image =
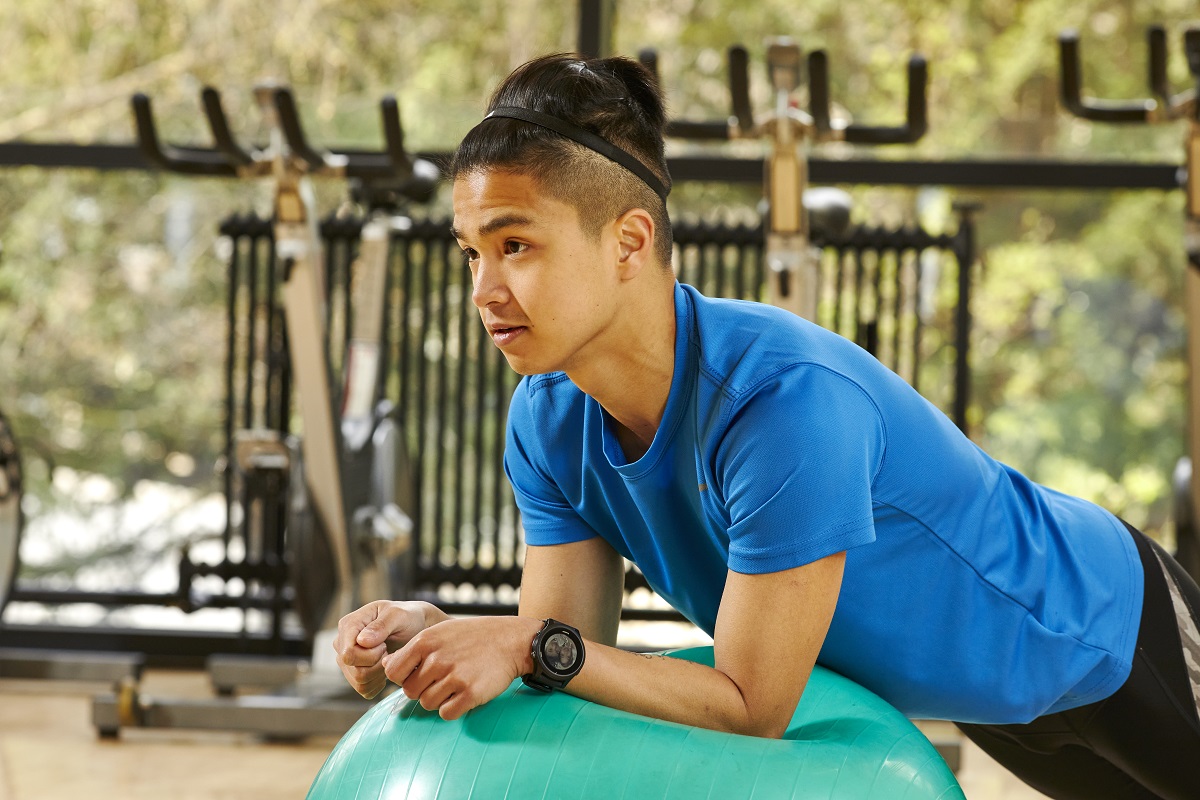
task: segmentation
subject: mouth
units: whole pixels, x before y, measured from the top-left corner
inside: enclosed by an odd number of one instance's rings
[[[503,347],[510,344],[520,337],[527,330],[526,326],[489,325],[489,331],[494,343],[498,347]]]

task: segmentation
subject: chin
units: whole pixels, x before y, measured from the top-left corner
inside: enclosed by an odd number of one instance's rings
[[[514,356],[505,353],[505,358],[510,368],[519,375],[525,376],[529,376],[548,373],[558,371],[553,368],[537,364],[529,360]]]

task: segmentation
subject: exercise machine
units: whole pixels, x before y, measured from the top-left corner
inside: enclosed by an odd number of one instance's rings
[[[906,117],[904,125],[892,127],[868,126],[834,119],[831,113],[827,57],[823,50],[813,50],[805,56],[797,41],[784,36],[767,40],[766,65],[773,99],[772,110],[756,118],[751,108],[749,82],[749,53],[743,45],[734,45],[727,51],[731,110],[728,121],[669,121],[667,136],[695,140],[765,139],[770,146],[764,179],[764,192],[769,212],[766,235],[767,301],[817,322],[819,294],[820,254],[817,241],[833,241],[850,226],[850,197],[835,188],[807,189],[807,161],[811,144],[833,141],[875,145],[917,142],[927,130],[926,98],[927,66],[922,56],[915,55],[909,60]],[[638,59],[657,75],[657,57],[653,50],[642,50]],[[800,109],[799,90],[807,78],[808,113]]]
[[[0,411],[0,613],[2,613],[16,579],[18,553],[23,520],[21,505],[22,491],[22,466],[16,438],[7,418]]]
[[[271,141],[261,149],[244,149],[233,137],[217,90],[206,87],[201,99],[215,148],[182,148],[160,143],[148,97],[132,98],[139,143],[148,159],[163,169],[183,174],[271,179],[273,188],[274,271],[267,282],[278,280],[283,319],[274,341],[286,341],[287,379],[275,388],[274,407],[242,414],[247,426],[234,433],[234,459],[243,487],[241,509],[255,541],[266,548],[283,546],[291,601],[313,649],[310,662],[214,655],[208,668],[220,697],[195,701],[144,698],[133,680],[94,700],[93,719],[102,735],[115,735],[121,727],[183,727],[249,731],[275,737],[341,733],[367,708],[364,701],[348,689],[336,666],[330,645],[338,618],[371,599],[404,594],[404,572],[395,566],[411,543],[412,522],[408,515],[412,481],[401,424],[383,397],[382,334],[387,293],[389,243],[392,230],[410,223],[401,210],[410,203],[431,200],[439,176],[435,166],[407,155],[395,99],[385,98],[380,105],[387,148],[379,153],[331,153],[313,149],[304,134],[292,93],[284,87],[262,86],[255,91]],[[352,301],[339,329],[329,317],[329,286],[310,175],[350,180],[352,198],[368,211],[353,269]],[[290,434],[290,384],[294,383],[302,435]],[[234,696],[240,687],[275,685],[278,691],[265,695]],[[334,379],[335,351],[342,353],[340,382]],[[228,579],[237,571],[207,570]]]
[[[1200,471],[1192,467],[1200,462],[1200,319],[1200,213],[1200,27],[1189,27],[1184,33],[1182,43],[1193,85],[1181,93],[1173,93],[1168,77],[1168,51],[1166,30],[1160,26],[1150,26],[1147,35],[1149,62],[1148,79],[1151,98],[1116,101],[1085,98],[1082,91],[1082,75],[1078,33],[1072,30],[1061,33],[1059,39],[1061,99],[1065,108],[1078,117],[1103,123],[1158,124],[1187,120],[1184,141],[1184,162],[1180,174],[1185,196],[1184,246],[1187,262],[1185,273],[1185,303],[1187,319],[1187,359],[1188,363],[1186,455],[1179,460],[1173,474],[1173,508],[1176,531],[1176,558],[1193,577],[1200,579],[1200,526],[1197,511],[1200,507]]]

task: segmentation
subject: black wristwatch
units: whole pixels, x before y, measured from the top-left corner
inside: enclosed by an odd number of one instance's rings
[[[546,619],[538,633],[533,637],[531,652],[534,671],[521,677],[525,685],[540,691],[547,692],[564,688],[570,680],[579,673],[584,663],[585,653],[583,640],[577,629],[552,619]]]

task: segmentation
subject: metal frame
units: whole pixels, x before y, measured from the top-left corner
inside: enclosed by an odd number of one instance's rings
[[[1182,188],[1186,179],[1179,164],[1166,162],[1070,161],[1047,159],[957,159],[948,160],[848,158],[826,159],[815,157],[808,159],[811,183],[887,186],[944,186],[952,188],[1095,190],[1129,189],[1136,190],[1176,190]],[[0,144],[0,168],[36,167],[51,169],[91,169],[103,171],[155,171],[134,144],[90,145],[10,142]],[[761,186],[766,160],[761,158],[732,158],[716,155],[667,158],[674,183],[713,182]],[[422,152],[416,157],[434,161],[450,156],[445,152]]]
[[[1155,24],[1147,29],[1149,99],[1106,100],[1084,97],[1078,32],[1069,29],[1058,36],[1060,98],[1064,107],[1077,117],[1101,123],[1136,124],[1156,124],[1187,121],[1184,139],[1184,167],[1179,170],[1178,179],[1185,192],[1184,247],[1187,265],[1184,270],[1184,297],[1187,318],[1187,427],[1184,457],[1179,460],[1173,475],[1176,558],[1193,577],[1200,579],[1200,534],[1196,522],[1200,499],[1200,444],[1200,325],[1195,318],[1200,311],[1200,144],[1200,25],[1190,25],[1183,31],[1183,49],[1191,79],[1188,88],[1179,93],[1173,93],[1168,76],[1168,50],[1166,29]]]

